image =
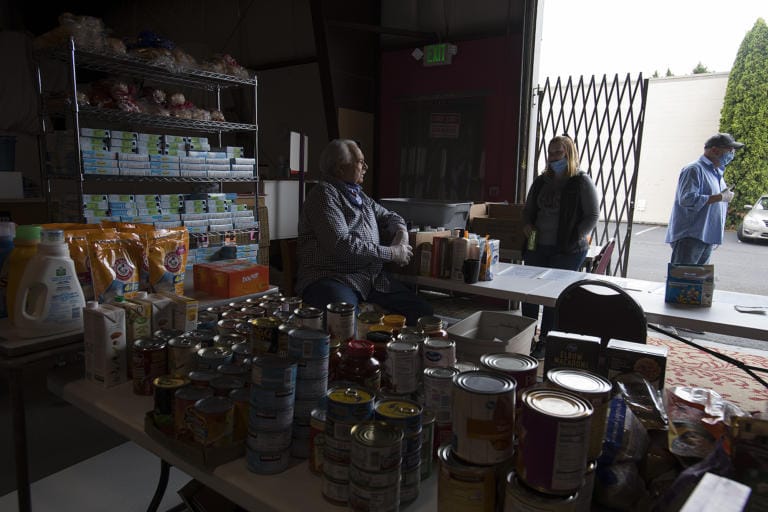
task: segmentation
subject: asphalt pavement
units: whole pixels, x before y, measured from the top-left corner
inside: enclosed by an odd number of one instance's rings
[[[738,241],[735,231],[726,231],[723,244],[714,250],[710,261],[715,267],[715,288],[724,290],[768,296],[768,243],[761,242],[753,243]],[[664,242],[667,226],[659,225],[633,224],[629,260],[627,268],[627,277],[662,282],[666,281],[666,270],[671,254],[671,247]],[[695,333],[678,331],[678,334],[686,338],[764,350],[768,349],[767,340],[751,340],[707,333]]]

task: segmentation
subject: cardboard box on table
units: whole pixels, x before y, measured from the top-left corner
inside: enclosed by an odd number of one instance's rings
[[[704,306],[711,306],[714,290],[714,265],[682,265],[669,263],[667,277],[665,295],[665,302],[670,303]]]
[[[194,287],[196,291],[200,291],[219,298],[229,298],[266,291],[269,286],[269,268],[263,265],[254,264],[245,260],[232,259],[200,264],[195,264],[193,268]]]
[[[409,232],[409,243],[413,250],[413,256],[409,264],[403,267],[393,264],[389,264],[388,268],[390,272],[411,275],[420,275],[419,269],[423,267],[422,261],[422,257],[426,257],[425,251],[427,248],[426,244],[431,244],[432,248],[428,248],[430,254],[434,245],[434,238],[439,237],[449,237],[452,231],[446,230],[440,231],[413,231]]]
[[[478,311],[448,328],[447,331],[451,339],[455,340],[457,357],[460,361],[470,361],[479,364],[480,356],[484,354],[509,352],[529,355],[536,326],[536,320],[506,312],[490,311]]]
[[[509,204],[487,203],[487,216],[476,216],[470,220],[470,231],[480,236],[488,235],[500,241],[500,250],[521,250],[525,242],[525,237],[522,230],[523,226],[522,215],[524,204]]]

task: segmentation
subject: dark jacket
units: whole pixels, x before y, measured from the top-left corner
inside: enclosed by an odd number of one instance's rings
[[[579,171],[579,173],[570,178],[561,191],[557,235],[557,248],[560,253],[572,253],[587,250],[589,245],[587,237],[596,224],[599,214],[596,190],[589,176],[584,171]],[[538,212],[538,194],[548,178],[543,174],[535,179],[528,194],[523,214],[523,219],[525,224],[535,225]]]

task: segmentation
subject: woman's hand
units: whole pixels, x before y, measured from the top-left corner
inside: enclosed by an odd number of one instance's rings
[[[534,229],[533,225],[527,224],[523,227],[523,232],[527,239],[531,234]]]

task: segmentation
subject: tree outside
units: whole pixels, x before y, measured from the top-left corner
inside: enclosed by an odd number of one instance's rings
[[[743,205],[752,204],[763,194],[768,193],[768,26],[763,18],[758,18],[752,29],[745,35],[730,73],[720,119],[720,131],[730,133],[739,141],[745,143],[746,147],[738,151],[736,159],[726,168],[725,177],[726,181],[736,193],[734,200],[729,204],[728,225],[735,228],[744,213]]]

